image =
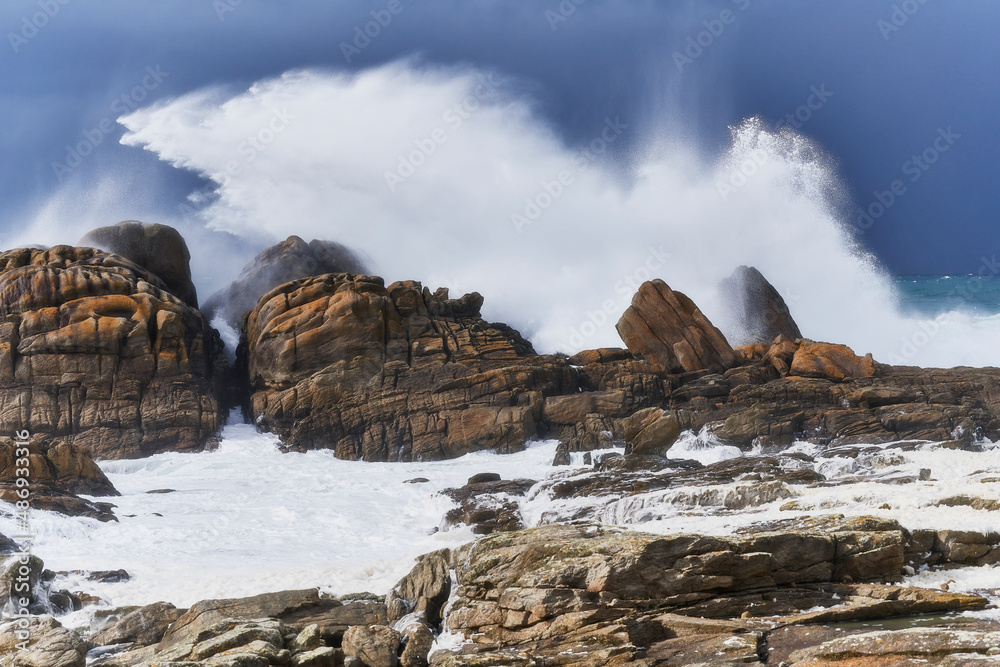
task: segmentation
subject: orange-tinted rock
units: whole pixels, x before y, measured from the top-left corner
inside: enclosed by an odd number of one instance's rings
[[[768,352],[770,348],[767,344],[749,344],[734,348],[734,352],[738,358],[745,362],[759,361],[763,359]]]
[[[123,257],[95,249],[56,246],[48,250],[20,249],[0,253],[0,433],[27,430],[33,434],[52,436],[86,449],[96,458],[134,458],[164,451],[200,449],[218,433],[222,422],[214,381],[222,369],[221,342],[200,313],[169,292],[160,279]]]
[[[622,420],[623,433],[626,444],[626,455],[665,455],[677,439],[680,433],[680,426],[675,416],[659,408],[646,408]]]
[[[382,279],[338,273],[289,282],[264,295],[247,319],[240,357],[247,369],[251,387],[250,407],[254,420],[282,436],[286,445],[295,449],[332,448],[340,458],[396,461],[449,458],[480,449],[514,451],[539,434],[545,396],[576,391],[573,373],[563,359],[536,355],[528,342],[507,325],[486,323],[478,314],[483,298],[475,293],[451,300],[444,289],[433,292],[413,281],[384,286]]]
[[[314,239],[307,244],[302,238],[292,235],[283,241],[264,250],[245,266],[238,278],[225,288],[211,295],[205,302],[203,309],[210,319],[220,317],[238,330],[242,319],[256,304],[260,297],[277,286],[293,280],[332,273],[363,274],[366,270],[363,263],[355,253],[339,243]]]
[[[616,328],[631,353],[646,360],[656,369],[669,372],[708,370],[721,372],[736,364],[736,356],[726,339],[689,298],[682,293],[674,291],[661,280],[657,279],[643,284],[633,298],[632,303],[619,321]]]
[[[783,336],[779,336],[774,341],[764,356],[764,360],[772,365],[779,374],[783,376],[788,374],[790,370],[794,356],[799,347],[799,343],[788,340]]]
[[[584,350],[570,357],[568,361],[571,365],[578,366],[584,366],[594,364],[604,364],[630,360],[632,359],[632,354],[627,350],[619,348],[600,348],[596,349]]]
[[[878,366],[870,353],[863,357],[858,357],[851,348],[844,345],[816,342],[804,340],[794,353],[789,372],[793,375],[824,378],[835,380],[866,378],[874,377],[878,371]]]

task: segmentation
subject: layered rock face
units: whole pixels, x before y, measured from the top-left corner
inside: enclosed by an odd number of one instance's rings
[[[644,284],[618,326],[632,349],[587,350],[570,357],[535,355],[528,343],[507,326],[482,322],[478,293],[451,300],[444,291],[432,292],[411,281],[385,287],[379,278],[334,274],[290,282],[265,294],[247,320],[240,357],[251,387],[250,417],[297,449],[332,447],[340,457],[373,460],[408,460],[452,457],[481,448],[510,451],[532,438],[559,438],[563,459],[570,452],[624,444],[631,455],[666,454],[681,431],[709,428],[718,438],[741,447],[787,445],[797,439],[833,445],[906,439],[958,440],[967,445],[980,436],[1000,437],[1000,370],[928,370],[885,366],[842,345],[778,336],[771,345],[750,345],[733,350],[690,301],[656,281]]]
[[[706,369],[718,372],[724,371],[735,364],[735,354],[723,335],[701,312],[693,302],[682,293],[674,291],[660,279],[642,284],[616,327],[622,339],[633,354],[645,360],[656,370],[676,373]]]
[[[950,613],[984,609],[990,602],[977,595],[897,585],[917,539],[891,520],[834,516],[782,526],[746,530],[733,536],[653,535],[600,525],[548,526],[489,536],[453,551],[447,549],[420,556],[412,569],[385,597],[362,593],[332,599],[314,589],[281,591],[244,598],[201,601],[184,611],[164,602],[112,611],[105,627],[82,637],[65,631],[54,618],[46,621],[46,632],[32,633],[29,648],[39,656],[33,664],[62,664],[82,667],[89,648],[108,667],[163,665],[335,667],[342,665],[381,667],[454,667],[566,665],[589,666],[750,665],[989,664],[1000,636],[1000,624],[947,617]],[[0,626],[0,660],[14,655],[13,626]],[[876,630],[858,622],[901,617],[898,628]],[[917,630],[905,618],[926,614]],[[60,661],[70,638],[73,650]]]
[[[776,337],[780,335],[790,340],[800,339],[802,335],[783,298],[765,277],[755,267],[739,266],[730,277],[723,281],[719,288],[741,329],[741,335],[735,343],[740,345],[753,344],[771,344]]]
[[[133,458],[160,452],[200,449],[216,436],[222,422],[214,381],[224,368],[220,341],[202,314],[171,293],[158,277],[123,257],[95,249],[58,246],[45,250],[23,248],[0,253],[0,433],[27,430],[33,434],[49,435],[88,451],[96,458]]]
[[[193,308],[198,308],[197,292],[191,278],[190,263],[190,252],[184,239],[176,229],[165,225],[131,220],[91,230],[80,241],[80,246],[92,246],[125,257],[160,278],[172,294]]]
[[[485,537],[460,549],[452,558],[459,589],[446,623],[449,629],[471,641],[457,649],[433,653],[431,665],[536,664],[612,665],[691,665],[772,664],[776,649],[787,654],[798,648],[803,659],[822,653],[823,624],[982,608],[989,603],[983,597],[892,585],[901,576],[908,536],[894,522],[862,518],[797,527],[794,531],[766,531],[726,537],[679,535],[657,536],[597,525],[551,526]],[[809,623],[817,636],[793,646],[781,631]],[[974,652],[986,655],[985,641]]]
[[[432,293],[414,281],[385,286],[380,278],[334,274],[285,283],[262,297],[247,320],[241,352],[250,379],[252,417],[259,424],[281,435],[286,445],[294,449],[332,448],[340,458],[401,461],[448,458],[479,449],[514,451],[537,434],[545,395],[563,393],[576,384],[564,361],[533,354],[530,344],[508,326],[487,324],[478,314],[483,298],[475,293],[449,300],[446,289]]]
[[[282,242],[264,250],[245,266],[238,278],[226,288],[210,296],[206,301],[203,309],[210,319],[220,317],[238,331],[244,315],[253,309],[260,297],[279,285],[293,280],[330,273],[364,274],[367,270],[359,257],[349,249],[338,243],[314,239],[307,244],[302,238],[292,235]]]

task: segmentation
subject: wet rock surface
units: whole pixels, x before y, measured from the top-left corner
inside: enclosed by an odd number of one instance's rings
[[[73,631],[63,627],[58,621],[50,617],[28,617],[23,624],[18,621],[7,621],[0,624],[0,655],[11,665],[17,667],[85,667],[87,653],[91,645]],[[19,629],[24,635],[18,634]]]
[[[729,277],[720,284],[720,290],[724,298],[740,328],[740,338],[734,341],[735,345],[762,344],[770,345],[777,336],[783,336],[787,339],[794,340],[803,337],[785,301],[780,294],[755,267],[739,266]]]
[[[30,438],[25,445],[17,445],[10,437],[0,437],[0,499],[12,504],[20,500],[18,477],[26,477],[29,483],[26,488],[34,508],[55,511],[71,516],[84,516],[105,521],[114,519],[113,504],[82,499],[78,494],[94,496],[118,496],[117,491],[86,450],[62,440],[42,435]],[[18,457],[19,450],[28,449],[27,457]]]
[[[501,480],[498,475],[486,473],[474,476],[464,487],[444,489],[441,493],[457,502],[459,506],[447,513],[443,521],[445,528],[461,524],[472,526],[475,534],[486,534],[498,531],[516,530],[524,527],[517,499],[524,496],[538,482],[529,479]]]

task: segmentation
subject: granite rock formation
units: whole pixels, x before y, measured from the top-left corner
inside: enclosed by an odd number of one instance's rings
[[[740,266],[720,284],[720,290],[727,306],[733,312],[733,319],[738,323],[740,331],[738,339],[733,342],[739,345],[756,344],[771,344],[776,337],[780,335],[793,341],[802,337],[798,326],[793,318],[785,301],[779,293],[755,267]]]
[[[648,362],[654,369],[669,372],[681,372],[707,369],[717,372],[725,371],[735,364],[735,354],[723,335],[701,312],[695,304],[684,294],[673,290],[660,279],[644,282],[633,298],[631,304],[617,324],[617,330],[628,348],[634,355]]]
[[[202,448],[217,435],[222,422],[215,384],[224,366],[220,341],[201,313],[168,291],[165,284],[156,276],[123,257],[95,249],[56,246],[47,250],[23,248],[0,253],[0,433],[27,430],[32,434],[47,435],[89,451],[95,459],[140,457],[163,451],[188,451]]]
[[[32,508],[50,510],[73,516],[86,516],[105,521],[114,519],[110,504],[90,501],[80,498],[78,494],[93,496],[119,496],[116,489],[92,459],[88,451],[63,440],[53,440],[49,437],[35,435],[24,448],[29,452],[27,457],[17,457],[19,446],[9,437],[0,437],[0,499],[14,504],[19,498],[18,476],[20,471],[27,470],[28,490]],[[26,460],[27,466],[19,465]]]
[[[634,350],[610,349],[587,350],[570,357],[535,354],[528,342],[506,325],[485,323],[478,314],[483,298],[474,293],[455,300],[410,281],[384,287],[380,278],[332,274],[285,283],[263,297],[248,318],[238,359],[250,386],[247,413],[260,427],[277,432],[290,449],[333,448],[342,459],[405,460],[448,458],[479,449],[514,451],[531,438],[555,438],[563,442],[563,453],[627,444],[631,453],[665,455],[680,432],[707,428],[722,440],[746,449],[755,444],[780,447],[799,439],[830,445],[912,439],[973,441],[980,436],[1000,436],[1000,372],[993,369],[935,370],[885,366],[842,345],[777,336],[771,345],[755,344],[733,350],[689,301],[658,282],[644,284],[619,326]],[[640,337],[639,322],[648,330]]]
[[[513,665],[568,664],[560,656],[571,656],[573,665],[691,665],[768,664],[771,635],[809,623],[817,638],[796,647],[803,658],[825,651],[826,624],[982,608],[989,603],[981,597],[893,585],[902,574],[905,534],[892,522],[861,518],[792,531],[767,531],[729,537],[686,535],[657,536],[597,525],[553,526],[487,536],[458,550],[452,558],[459,595],[446,621],[448,628],[470,640],[457,649],[433,653],[430,665]],[[975,644],[975,652],[985,656],[988,645],[983,641]],[[995,628],[989,639],[1000,637]],[[846,666],[850,655],[843,651]]]
[[[203,309],[210,320],[220,317],[235,330],[239,330],[243,317],[254,308],[259,298],[271,290],[289,281],[331,273],[343,273],[362,274],[366,272],[364,264],[354,252],[339,243],[314,239],[307,243],[301,238],[293,235],[283,241],[264,250],[245,266],[238,278],[225,288],[211,295],[205,302]]]
[[[563,360],[534,354],[530,344],[508,326],[488,324],[478,315],[483,298],[475,292],[452,300],[444,289],[432,293],[415,281],[399,282],[386,287],[381,279],[337,273],[285,283],[262,297],[247,320],[239,357],[247,370],[251,392],[251,416],[257,424],[279,434],[287,447],[296,449],[331,448],[339,458],[402,461],[449,458],[480,449],[516,451],[538,433],[545,396],[566,393],[575,387],[572,371]]]
[[[198,307],[197,291],[192,281],[190,266],[190,253],[185,240],[177,230],[167,225],[130,220],[92,230],[80,240],[79,245],[95,247],[122,256],[159,277],[166,286],[167,290],[186,304],[194,308]]]

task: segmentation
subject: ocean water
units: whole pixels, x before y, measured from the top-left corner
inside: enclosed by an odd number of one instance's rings
[[[1000,315],[1000,276],[992,272],[985,275],[972,274],[964,275],[907,275],[897,276],[894,281],[899,291],[902,312],[913,315],[936,318],[942,315],[954,312],[962,313],[985,320],[990,320]],[[984,268],[990,266],[991,262],[984,259]],[[1000,270],[999,263],[996,270]]]

